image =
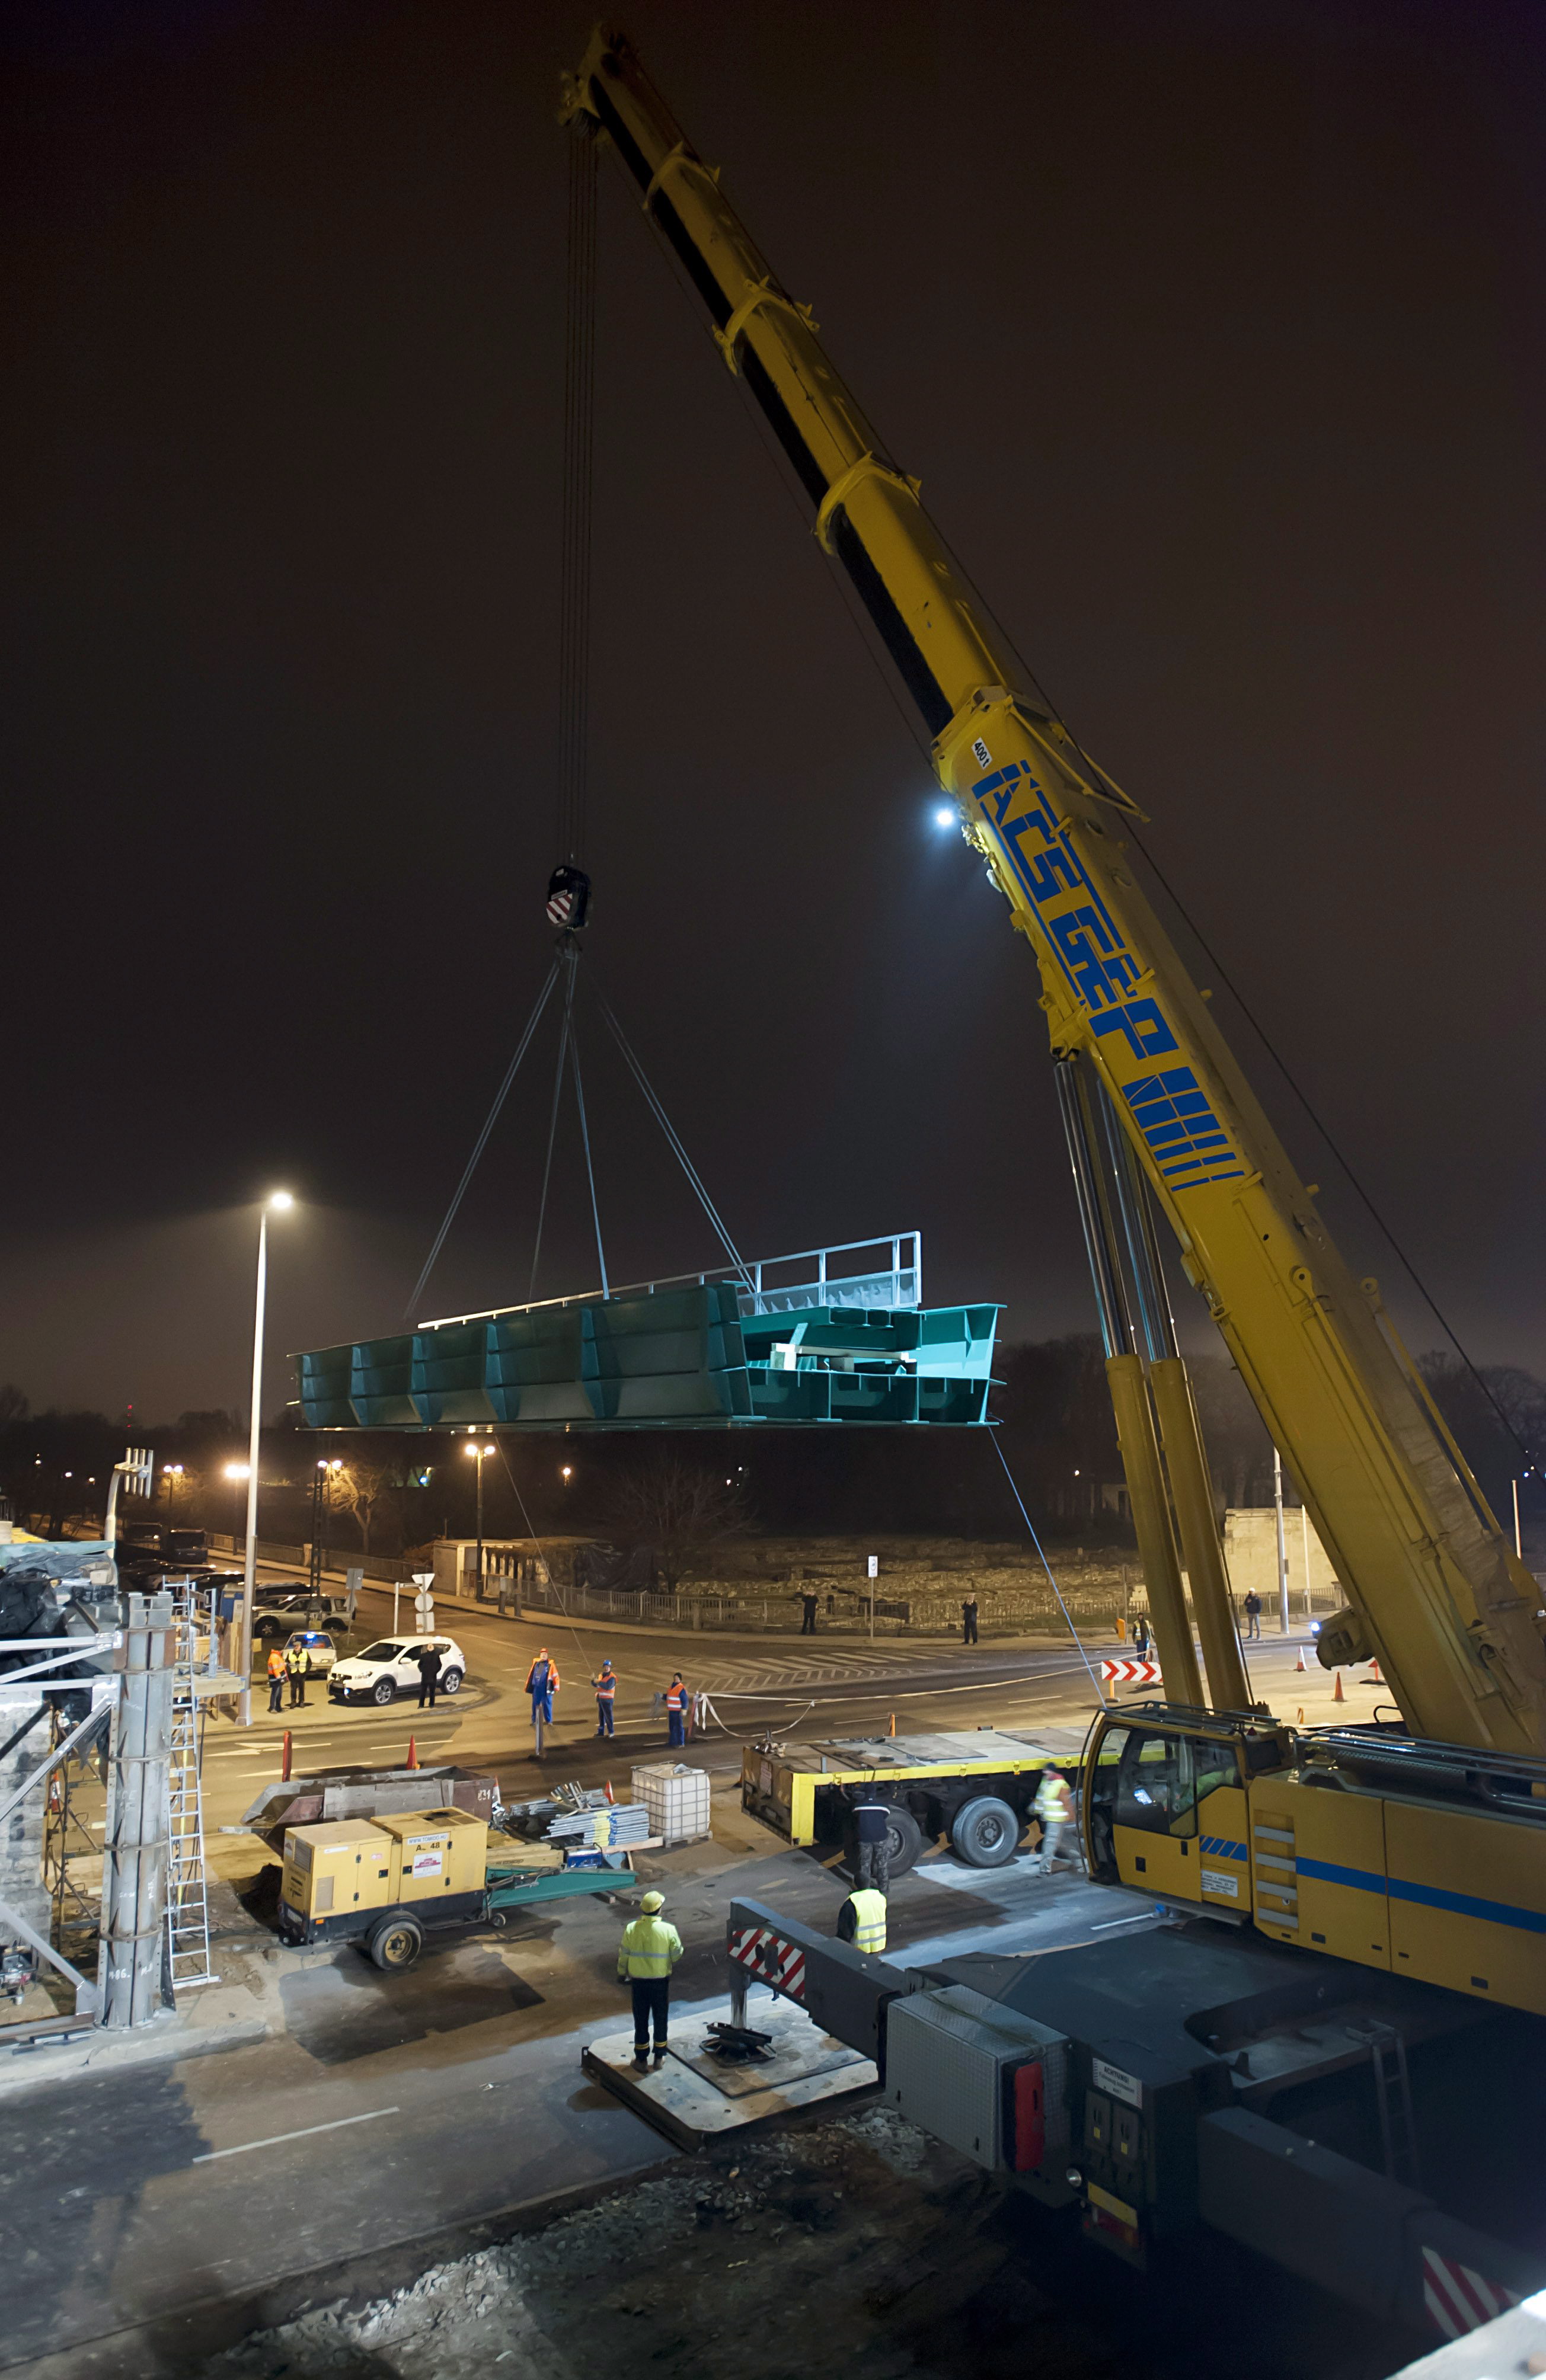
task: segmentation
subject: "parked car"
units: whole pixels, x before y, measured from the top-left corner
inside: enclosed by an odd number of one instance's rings
[[[253,1617],[253,1633],[255,1639],[286,1638],[308,1616],[311,1599],[304,1591],[296,1596],[276,1595],[261,1588]],[[332,1623],[342,1617],[345,1608],[341,1599],[330,1597],[320,1597],[323,1618]]]
[[[328,1679],[329,1698],[341,1701],[369,1700],[383,1706],[392,1703],[399,1692],[417,1691],[421,1681],[416,1657],[432,1642],[440,1652],[442,1663],[438,1691],[453,1695],[461,1688],[467,1662],[459,1645],[451,1637],[438,1634],[431,1638],[410,1636],[378,1640],[359,1654],[336,1661]]]

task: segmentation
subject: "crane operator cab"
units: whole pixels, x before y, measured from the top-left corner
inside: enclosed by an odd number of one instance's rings
[[[1288,1735],[1262,1716],[1208,1714],[1150,1703],[1098,1718],[1085,1755],[1084,1822],[1090,1875],[1102,1881],[1118,1883],[1238,1921],[1249,1912],[1248,1786],[1255,1776],[1284,1767],[1292,1757]]]

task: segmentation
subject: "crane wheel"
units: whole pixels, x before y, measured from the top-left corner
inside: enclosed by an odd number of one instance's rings
[[[986,1869],[1004,1865],[1015,1856],[1021,1832],[1021,1822],[1008,1803],[994,1796],[982,1795],[967,1802],[956,1814],[950,1829],[952,1845],[958,1857],[968,1865]]]

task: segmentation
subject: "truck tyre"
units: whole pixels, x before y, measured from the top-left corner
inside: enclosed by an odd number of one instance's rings
[[[909,1809],[895,1804],[890,1811],[887,1834],[888,1875],[893,1878],[907,1872],[913,1867],[923,1847],[924,1838],[921,1827]]]
[[[377,1682],[371,1693],[371,1700],[378,1706],[386,1706],[395,1701],[396,1694],[396,1682],[391,1678],[382,1678]]]
[[[967,1864],[984,1869],[1004,1865],[1016,1853],[1021,1832],[1021,1822],[1008,1803],[996,1797],[985,1795],[969,1800],[960,1808],[951,1825],[951,1841],[956,1853]]]
[[[399,1912],[392,1914],[377,1924],[368,1937],[367,1946],[371,1959],[379,1969],[388,1973],[405,1970],[415,1962],[422,1945],[422,1930],[416,1919],[408,1913]]]

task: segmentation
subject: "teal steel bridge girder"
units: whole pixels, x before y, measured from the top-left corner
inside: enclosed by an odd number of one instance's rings
[[[321,1429],[486,1427],[518,1430],[720,1427],[737,1425],[980,1426],[985,1424],[998,1306],[991,1304],[945,1308],[822,1305],[754,1314],[747,1290],[723,1280],[618,1293],[458,1318],[386,1338],[302,1353],[297,1358],[299,1400],[308,1427]]]

